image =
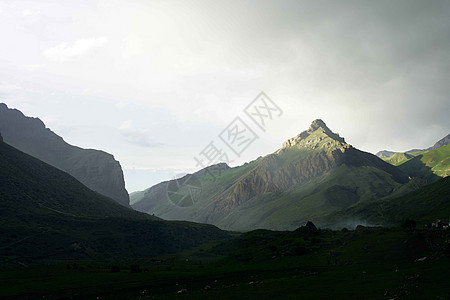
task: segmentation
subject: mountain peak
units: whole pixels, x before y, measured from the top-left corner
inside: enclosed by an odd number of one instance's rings
[[[320,128],[326,129],[330,130],[329,129],[323,120],[319,119],[313,120],[310,126],[309,130],[314,131]]]
[[[281,150],[295,146],[299,148],[307,148],[315,150],[318,149],[331,150],[348,146],[343,138],[337,133],[332,132],[327,126],[324,121],[320,119],[315,119],[311,124],[308,130],[303,131],[298,135],[284,142]]]

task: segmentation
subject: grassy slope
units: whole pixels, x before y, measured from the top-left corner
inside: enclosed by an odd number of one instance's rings
[[[321,151],[329,149],[338,151],[344,144],[323,136],[318,130],[303,141],[304,147],[291,147],[279,152],[268,155],[243,166],[221,171],[220,175],[214,171],[217,178],[216,182],[207,174],[197,174],[197,178],[201,184],[202,192],[195,205],[181,208],[174,206],[164,193],[157,194],[147,199],[145,193],[137,194],[132,198],[133,208],[152,213],[165,219],[178,220],[187,220],[213,224],[225,229],[238,230],[249,230],[260,228],[283,230],[296,228],[308,220],[313,220],[321,224],[322,218],[332,212],[340,210],[357,202],[371,201],[391,194],[404,192],[405,187],[394,178],[398,172],[395,168],[383,162],[377,157],[352,149],[349,161],[335,168],[280,193],[262,193],[239,205],[235,210],[213,219],[210,210],[215,204],[221,203],[239,180],[248,176],[257,168],[266,167],[271,173],[279,170],[288,169],[296,163],[312,157]],[[144,207],[152,201],[152,209]],[[180,193],[187,193],[187,189],[180,188]],[[277,163],[269,163],[274,156]],[[157,187],[164,190],[164,184]]]
[[[79,262],[76,267],[64,265],[0,272],[0,281],[4,283],[4,288],[0,290],[0,296],[13,296],[22,295],[31,298],[56,298],[93,299],[97,298],[116,299],[179,299],[225,299],[236,298],[243,299],[309,299],[429,299],[446,298],[448,294],[447,280],[450,273],[450,261],[445,241],[449,234],[443,231],[423,231],[413,232],[394,230],[363,230],[344,232],[320,231],[316,232],[301,229],[293,232],[277,232],[260,230],[247,233],[228,241],[204,245],[175,256],[171,255],[137,262],[144,273],[131,273],[129,264],[116,264],[122,270],[113,274],[110,264]],[[176,294],[180,289],[186,289],[186,294]],[[425,261],[415,262],[425,256]]]
[[[450,145],[448,145],[429,151],[428,151],[418,155],[412,159],[403,164],[399,166],[400,169],[414,177],[423,177],[430,180],[437,179],[433,174],[434,174],[440,177],[445,177],[450,175]]]
[[[374,200],[387,195],[395,191],[401,191],[402,184],[395,182],[390,175],[374,167],[355,167],[343,165],[314,179],[283,193],[268,194],[256,197],[245,203],[237,209],[214,224],[222,228],[228,228],[242,230],[250,230],[256,228],[264,228],[282,230],[297,228],[308,220],[313,220],[321,224],[321,219],[330,213],[339,210],[353,202]],[[213,182],[208,174],[197,178],[202,182],[202,196],[195,205],[183,208],[174,207],[167,198],[158,209],[150,212],[167,219],[181,219],[202,222],[208,221],[202,217],[202,211],[221,199],[220,195],[230,187],[237,178],[244,176],[260,162],[256,161],[245,166],[245,169],[238,168],[222,171],[219,182]],[[341,193],[341,197],[337,197],[335,193]]]
[[[2,210],[2,217],[7,218],[9,214],[26,213],[34,213],[38,211],[42,213],[51,212],[69,216],[100,216],[121,217],[146,219],[150,217],[120,205],[108,198],[90,190],[71,176],[2,142],[0,142],[0,190],[1,206],[9,209]]]
[[[182,222],[166,222],[142,213],[123,207],[112,200],[90,190],[69,175],[34,158],[0,141],[0,265],[31,264],[40,263],[51,260],[69,259],[108,259],[119,258],[126,259],[179,251],[213,239],[227,238],[227,234],[212,226]]]
[[[405,162],[414,157],[414,156],[411,155],[407,153],[395,153],[394,155],[388,158],[381,158],[385,161],[393,165],[397,166]]]
[[[404,153],[397,153],[389,158],[381,158],[385,161],[400,168],[404,172],[408,174],[412,177],[418,177],[426,179],[428,182],[432,182],[442,177],[450,176],[450,144],[436,149],[428,151],[423,151]]]
[[[328,224],[345,224],[347,220],[357,220],[374,224],[381,224],[386,225],[399,224],[406,219],[414,219],[422,223],[428,223],[437,219],[447,220],[450,215],[450,177],[446,177],[426,186],[422,187],[417,190],[396,198],[390,197],[370,203],[365,203],[357,205],[337,214],[331,215],[328,220]]]
[[[212,170],[210,174],[204,174],[196,172],[195,179],[201,187],[201,193],[196,199],[195,205],[180,208],[174,205],[167,195],[167,183],[160,184],[141,193],[132,195],[131,200],[134,208],[151,213],[155,213],[155,215],[162,216],[167,219],[179,219],[190,220],[198,211],[199,207],[205,207],[209,205],[222,193],[232,186],[234,182],[255,168],[259,164],[259,159],[248,164],[238,167],[225,170]],[[153,192],[159,195],[151,199],[157,203],[150,203],[153,205],[150,210],[147,205],[146,192]],[[182,186],[179,191],[180,195],[189,193],[187,187]],[[141,207],[137,206],[141,203]],[[156,188],[156,191],[151,190]]]
[[[246,203],[217,225],[225,227],[231,224],[243,229],[262,228],[285,230],[297,228],[308,220],[312,220],[320,225],[324,216],[332,212],[338,211],[347,206],[360,201],[370,201],[394,192],[393,189],[400,190],[402,186],[380,170],[372,167],[355,167],[343,165],[292,190],[281,194],[274,194],[254,199]]]

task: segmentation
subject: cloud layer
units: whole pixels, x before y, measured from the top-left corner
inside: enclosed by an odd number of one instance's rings
[[[56,61],[68,61],[80,56],[87,54],[87,53],[103,46],[108,43],[108,38],[104,36],[96,38],[81,38],[70,44],[66,42],[61,43],[53,47],[47,49],[43,51],[43,55],[49,59]]]
[[[229,157],[238,164],[275,151],[282,142],[307,128],[312,120],[322,118],[332,130],[337,131],[356,147],[373,152],[383,149],[399,151],[430,146],[449,132],[450,58],[450,2],[442,0],[428,2],[416,0],[380,1],[288,0],[272,1],[242,0],[214,1],[205,0],[183,1],[68,0],[63,2],[52,0],[21,0],[0,2],[0,33],[4,42],[0,48],[0,100],[33,116],[39,117],[71,143],[85,147],[103,149],[114,154],[127,170],[186,170],[196,170],[193,158],[237,116],[242,116],[243,109],[263,90],[284,112],[282,117],[268,124],[266,132],[256,131],[260,138],[239,157]],[[135,172],[127,184],[131,190],[142,189],[154,183],[154,179],[137,178],[141,172]]]

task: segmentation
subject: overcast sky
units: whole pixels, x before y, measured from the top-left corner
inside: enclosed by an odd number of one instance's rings
[[[212,141],[228,155],[234,166],[275,151],[287,139],[307,129],[312,120],[322,118],[333,131],[345,137],[347,142],[360,149],[374,153],[383,149],[399,151],[429,147],[450,132],[450,1],[229,1],[188,1],[88,0],[58,1],[46,0],[16,1],[0,0],[0,101],[31,116],[39,117],[54,131],[69,143],[87,148],[101,149],[113,154],[123,167],[129,192],[144,189],[164,179],[170,179],[176,174],[198,169],[194,158]],[[230,152],[217,136],[238,116],[259,136],[239,157]],[[262,90],[284,111],[267,122],[264,132],[242,112]]]

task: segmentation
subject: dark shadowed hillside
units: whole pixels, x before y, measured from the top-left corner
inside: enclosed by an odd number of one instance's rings
[[[0,131],[2,134],[5,142],[20,150],[70,174],[89,188],[118,202],[124,206],[129,206],[129,197],[125,187],[123,172],[119,162],[114,159],[112,155],[102,151],[89,149],[84,149],[68,144],[59,136],[46,127],[40,119],[27,117],[17,110],[8,108],[5,104],[0,103]]]
[[[227,234],[212,226],[183,222],[168,222],[127,208],[104,196],[90,190],[71,176],[0,141],[0,265],[27,265],[62,259],[66,260],[81,259],[121,259],[144,257],[175,252],[213,240],[227,238]]]

